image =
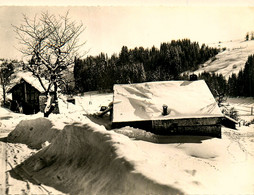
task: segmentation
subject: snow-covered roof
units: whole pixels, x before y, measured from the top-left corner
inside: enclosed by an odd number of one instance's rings
[[[30,72],[19,72],[14,76],[17,76],[13,79],[12,79],[10,84],[7,89],[7,92],[10,92],[14,86],[15,86],[20,83],[22,79],[24,80],[35,88],[40,92],[42,93],[45,92],[45,91],[41,85],[41,84],[38,79],[39,78],[37,78]],[[41,79],[43,83],[47,88],[47,86],[49,83],[48,81],[42,78],[43,79]]]
[[[143,121],[148,120],[162,120],[169,119],[192,118],[217,117],[224,117],[208,87],[204,80],[199,80],[197,81],[174,81],[152,82],[133,84],[121,84],[114,85],[114,101],[113,122]],[[163,105],[167,105],[170,113],[167,115],[162,115]]]

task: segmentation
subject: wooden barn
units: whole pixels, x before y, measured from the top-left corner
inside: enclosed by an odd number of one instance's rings
[[[114,92],[112,126],[114,128],[129,126],[146,130],[157,134],[166,135],[174,134],[177,135],[201,135],[217,137],[221,137],[221,120],[223,115],[207,85],[204,80],[199,80],[195,81],[174,81],[152,82],[133,84],[120,84],[114,85]]]
[[[46,97],[44,93],[44,90],[39,81],[36,77],[35,77],[29,72],[21,72],[16,75],[16,78],[12,80],[11,84],[8,88],[7,93],[11,93],[12,95],[11,107],[10,109],[15,112],[18,112],[26,114],[34,114],[40,111],[42,111],[45,107]],[[42,81],[46,83],[45,79]]]

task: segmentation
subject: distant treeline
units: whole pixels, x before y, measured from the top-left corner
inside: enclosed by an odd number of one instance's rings
[[[239,96],[254,97],[254,55],[250,55],[247,60],[247,61],[243,70],[240,70],[238,74],[232,74],[229,79],[228,82],[228,95],[233,96]]]
[[[184,39],[182,40],[174,40],[169,43],[162,43],[159,49],[154,47],[150,49],[145,49],[142,47],[131,49],[129,49],[125,46],[123,46],[118,56],[115,54],[110,57],[102,53],[97,56],[89,56],[84,59],[76,59],[74,68],[75,88],[77,91],[82,92],[96,90],[105,90],[110,89],[111,91],[114,84],[135,83],[150,81],[176,80],[181,78],[180,74],[185,71],[192,71],[198,69],[199,65],[216,55],[221,50],[209,47],[204,44],[200,45],[196,42],[192,42],[188,39]]]
[[[245,38],[246,41],[250,40],[254,40],[254,31],[250,31],[252,32],[247,32]]]

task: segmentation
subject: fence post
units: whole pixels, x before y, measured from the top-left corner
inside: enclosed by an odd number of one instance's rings
[[[253,107],[251,107],[251,115],[253,115]]]

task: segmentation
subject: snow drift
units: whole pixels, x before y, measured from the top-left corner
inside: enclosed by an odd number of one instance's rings
[[[36,181],[55,188],[65,193],[76,194],[101,194],[105,195],[124,194],[128,195],[141,194],[182,194],[181,191],[169,185],[162,184],[150,179],[134,168],[137,162],[143,160],[142,156],[144,156],[143,151],[141,150],[125,136],[107,130],[103,127],[92,123],[85,124],[73,123],[75,124],[66,125],[61,133],[54,139],[50,145],[44,148],[34,155],[29,158],[12,171],[17,172],[24,171],[28,174],[26,179],[31,182]],[[123,155],[127,152],[129,151],[129,155]],[[26,128],[23,132],[30,131]],[[38,136],[30,134],[34,138]]]
[[[103,127],[95,124],[90,121],[81,113],[50,115],[49,119],[28,121],[23,121],[23,126],[19,125],[20,129],[20,136],[27,135],[29,139],[19,140],[28,144],[35,139],[39,147],[45,140],[50,141],[46,137],[50,132],[60,130],[49,146],[43,148],[10,171],[11,178],[35,184],[46,184],[41,186],[50,186],[64,193],[73,194],[132,194],[180,194],[184,193],[189,194],[253,194],[253,178],[254,172],[253,167],[254,159],[253,148],[254,144],[253,137],[253,126],[247,127],[241,127],[237,130],[222,128],[222,139],[205,137],[189,136],[158,136],[135,128],[127,127],[120,129],[115,129],[116,133],[112,131],[108,131]],[[31,124],[37,124],[37,134],[30,130]],[[44,120],[50,120],[53,126],[49,122],[48,129],[38,127],[46,124]],[[16,128],[8,139],[15,134]],[[24,177],[19,178],[16,173],[20,174]],[[17,154],[13,153],[14,162]],[[74,117],[79,123],[75,122]]]
[[[17,143],[22,143],[28,145],[30,148],[39,149],[41,148],[43,143],[47,141],[50,142],[60,133],[59,129],[54,128],[53,124],[49,119],[43,118],[39,118],[35,119],[27,120],[22,120],[10,134],[8,135],[7,140],[8,142]]]
[[[158,135],[141,129],[135,128],[128,126],[118,129],[112,129],[117,133],[122,134],[132,139],[133,140],[140,140],[152,143],[168,144],[171,143],[202,143],[202,141],[207,139],[211,139],[211,137],[207,136],[194,136],[176,135],[172,135],[168,136],[164,135]]]

